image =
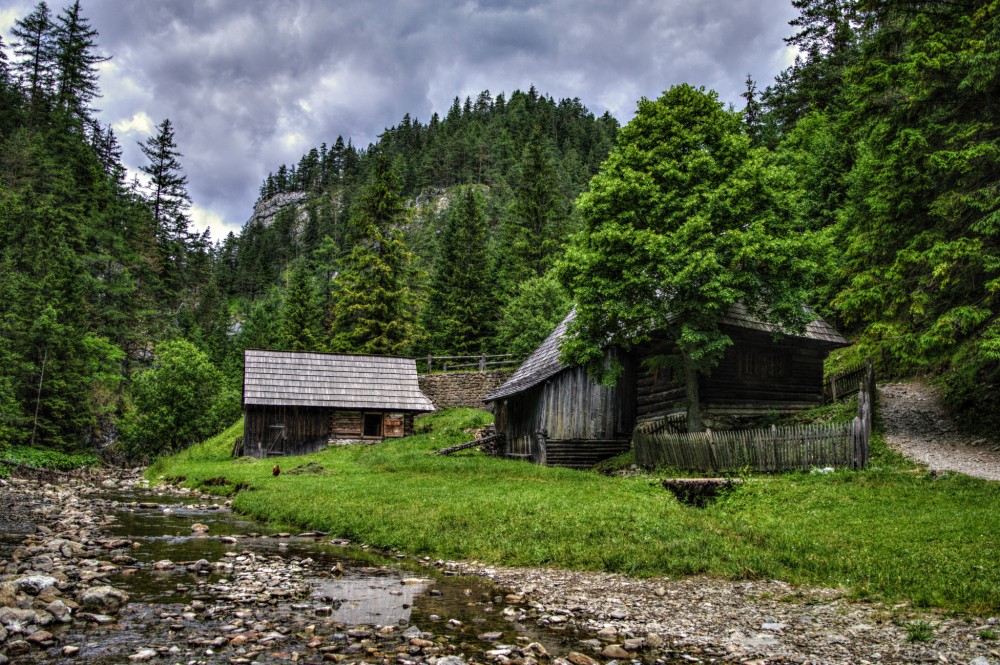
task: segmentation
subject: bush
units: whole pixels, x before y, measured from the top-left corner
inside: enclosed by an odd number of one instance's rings
[[[185,448],[214,434],[233,421],[239,414],[239,393],[226,385],[222,375],[209,360],[206,354],[185,339],[164,343],[156,347],[153,367],[137,376],[132,389],[132,407],[121,417],[122,451],[131,458],[146,459]]]

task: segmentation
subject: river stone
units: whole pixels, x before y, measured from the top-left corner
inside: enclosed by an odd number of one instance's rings
[[[601,629],[596,633],[596,637],[600,640],[609,642],[615,640],[617,637],[617,632],[615,628],[611,627],[606,627]]]
[[[145,648],[128,657],[129,660],[137,662],[150,660],[158,656],[157,650],[149,648]]]
[[[645,640],[642,638],[630,638],[624,640],[623,647],[628,651],[637,651],[642,649],[645,645]]]
[[[46,606],[45,610],[54,617],[56,621],[63,623],[67,623],[71,621],[71,609],[66,603],[61,600],[54,600]]]
[[[40,646],[47,642],[51,642],[54,638],[53,634],[43,630],[39,630],[26,637],[27,642]]]
[[[128,596],[125,592],[110,586],[99,586],[84,590],[78,596],[77,600],[83,608],[94,613],[115,614],[128,602]]]
[[[31,596],[36,596],[49,587],[53,587],[60,582],[55,578],[48,575],[29,575],[26,577],[22,577],[14,583],[17,587],[18,592],[25,593]]]
[[[67,645],[62,648],[61,652],[63,656],[72,657],[78,655],[80,651],[80,647],[72,645]]]
[[[201,523],[194,523],[190,528],[192,532],[201,533],[207,532],[210,528],[206,525]]]
[[[461,658],[456,656],[443,656],[445,657],[438,658],[435,665],[466,665],[465,661]]]
[[[2,607],[0,610],[0,624],[12,630],[10,632],[21,632],[22,627],[30,625],[35,621],[35,611],[28,609],[22,609],[11,607]]]
[[[658,634],[654,633],[648,633],[645,637],[645,644],[651,648],[659,648],[664,646],[665,642],[664,638]]]
[[[12,606],[16,604],[16,588],[13,581],[6,581],[1,583],[0,584],[0,606]]]
[[[567,656],[567,660],[574,665],[599,665],[598,661],[584,654],[577,652],[572,652]]]
[[[19,639],[7,642],[5,646],[8,655],[21,655],[29,652],[31,648],[29,642]]]
[[[155,570],[170,570],[175,568],[174,562],[167,560],[159,560],[152,565]]]
[[[984,656],[978,656],[969,661],[968,665],[994,665],[989,659]]]
[[[613,644],[604,648],[601,653],[604,657],[616,659],[626,659],[631,658],[629,654],[621,645]]]

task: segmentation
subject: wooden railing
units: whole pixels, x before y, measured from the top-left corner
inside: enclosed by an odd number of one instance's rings
[[[823,389],[824,400],[828,402],[835,401],[857,393],[867,388],[874,394],[874,371],[872,359],[869,357],[859,363],[831,375],[825,379]]]
[[[420,363],[426,361],[426,372],[439,371],[459,371],[476,370],[483,372],[489,369],[512,368],[520,364],[521,358],[512,354],[500,354],[488,355],[483,354],[479,355],[459,356],[429,356],[419,359]]]
[[[746,468],[763,472],[806,470],[815,467],[863,468],[869,460],[872,413],[872,404],[869,392],[863,389],[859,394],[857,415],[852,422],[827,424],[797,425],[744,430],[677,433],[674,425],[653,421],[638,426],[633,437],[636,461],[639,465],[649,468],[664,466],[697,471],[736,472]]]

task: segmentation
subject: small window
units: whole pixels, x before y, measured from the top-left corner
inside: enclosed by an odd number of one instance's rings
[[[382,437],[382,422],[383,416],[379,413],[364,413],[363,430],[363,437]]]

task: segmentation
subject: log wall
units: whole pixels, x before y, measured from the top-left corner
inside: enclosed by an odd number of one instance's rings
[[[819,406],[823,401],[823,363],[828,350],[802,338],[783,338],[776,342],[769,334],[738,328],[726,329],[734,342],[726,351],[724,357],[708,376],[701,376],[699,380],[699,395],[705,423],[717,427],[738,425],[741,419],[757,417],[773,412],[783,413]],[[642,360],[653,355],[670,353],[670,348],[665,342],[654,342],[641,347],[637,353],[637,420],[644,421],[686,412],[684,384],[679,371],[661,370],[653,373],[642,364]]]
[[[243,442],[240,454],[257,457],[300,455],[321,450],[332,441],[363,440],[363,414],[368,413],[379,413],[383,419],[383,437],[367,437],[373,441],[412,435],[414,431],[414,414],[410,412],[385,412],[335,409],[318,407],[272,406],[246,406]]]

